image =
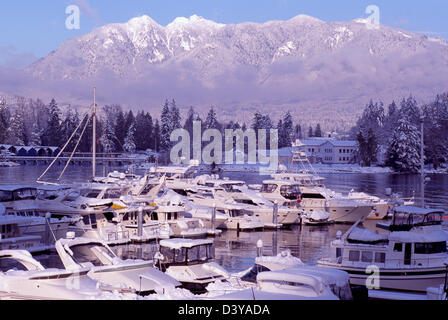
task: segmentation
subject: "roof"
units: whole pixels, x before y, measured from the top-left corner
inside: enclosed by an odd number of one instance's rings
[[[189,248],[200,245],[205,245],[214,244],[213,240],[209,239],[180,239],[174,238],[176,239],[171,239],[161,240],[160,242],[160,246],[167,247],[174,249]]]
[[[296,145],[297,147],[304,146],[320,146],[328,142],[334,146],[339,147],[357,147],[358,145],[357,141],[347,140],[337,140],[333,138],[312,138],[308,139],[296,140]]]
[[[36,187],[23,185],[0,185],[0,190],[3,191],[14,191],[22,189],[37,189]]]

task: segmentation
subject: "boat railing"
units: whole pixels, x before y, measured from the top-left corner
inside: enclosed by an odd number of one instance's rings
[[[107,233],[107,237],[108,241],[116,241],[126,239],[130,239],[130,236],[129,231],[113,231]]]
[[[321,260],[330,263],[335,263],[341,265],[353,267],[368,267],[372,265],[375,265],[380,268],[405,268],[403,269],[411,268],[428,267],[443,266],[444,261],[448,257],[444,257],[439,257],[429,258],[431,257],[423,258],[412,258],[407,265],[403,258],[399,259],[387,259],[387,261],[383,263],[374,261],[370,262],[364,261],[350,261],[346,260],[342,261],[341,257],[335,258],[326,258]]]

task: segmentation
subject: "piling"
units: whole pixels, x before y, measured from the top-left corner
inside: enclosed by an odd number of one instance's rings
[[[141,206],[138,210],[138,236],[140,239],[143,235],[143,209]]]
[[[216,203],[213,203],[213,210],[212,214],[211,227],[213,230],[216,229]]]

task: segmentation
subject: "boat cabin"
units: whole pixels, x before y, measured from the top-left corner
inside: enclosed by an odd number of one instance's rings
[[[213,260],[215,256],[214,251],[213,240],[203,239],[205,240],[177,239],[160,240],[160,252],[163,256],[163,260],[158,261],[162,264],[163,270],[170,266],[177,265],[193,265],[205,263]]]
[[[1,186],[0,189],[0,202],[8,202],[24,200],[35,200],[37,196],[38,193],[36,188],[31,187],[19,186]]]

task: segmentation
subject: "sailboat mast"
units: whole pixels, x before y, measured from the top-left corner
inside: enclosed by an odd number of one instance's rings
[[[94,96],[93,117],[93,135],[92,140],[93,138],[92,145],[92,174],[94,178],[96,175],[96,106],[97,108],[96,101],[96,86],[94,89]]]

